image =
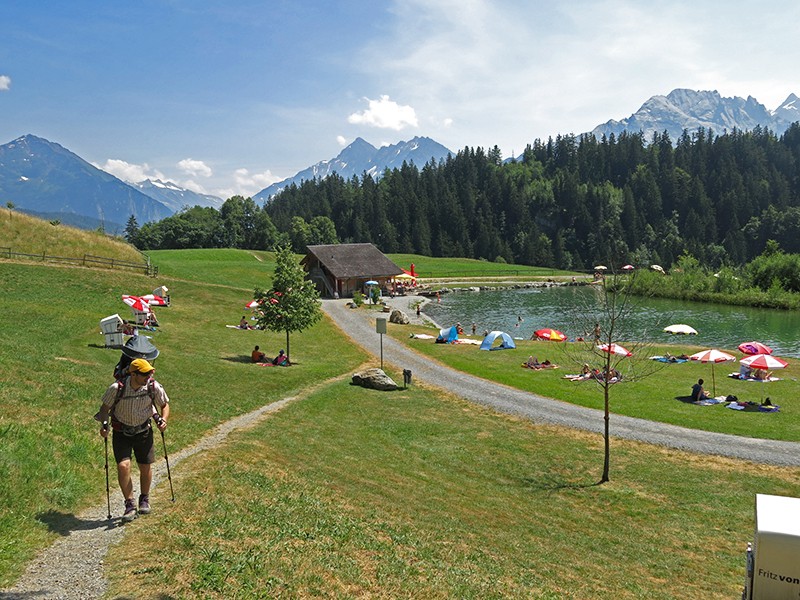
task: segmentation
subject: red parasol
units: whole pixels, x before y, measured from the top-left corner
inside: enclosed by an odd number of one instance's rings
[[[163,297],[152,294],[148,294],[140,297],[147,302],[149,306],[168,306],[167,301]]]
[[[147,301],[140,297],[131,295],[122,295],[122,301],[129,306],[134,310],[140,312],[151,312],[150,307]]]
[[[724,352],[714,349],[709,349],[692,355],[688,358],[692,360],[704,363],[712,363],[712,393],[715,397],[715,383],[714,364],[725,362],[736,361],[735,357]]]
[[[250,309],[256,308],[259,304],[260,303],[256,300],[252,300],[245,305],[245,308]]]
[[[757,354],[740,360],[740,363],[751,368],[756,369],[772,370],[784,368],[788,366],[787,362],[779,358],[766,354]]]
[[[541,329],[536,331],[535,331],[534,335],[541,339],[552,341],[565,341],[568,337],[563,333],[554,329]]]
[[[617,344],[613,343],[611,344],[606,344],[598,345],[597,348],[603,351],[622,356],[629,357],[633,354],[623,347]]]
[[[749,341],[751,342],[746,342],[739,345],[738,348],[742,353],[750,355],[762,354],[771,355],[773,351],[771,348],[760,342],[756,341]]]

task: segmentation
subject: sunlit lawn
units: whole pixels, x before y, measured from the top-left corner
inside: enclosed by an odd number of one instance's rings
[[[699,429],[769,439],[800,441],[800,385],[795,375],[800,362],[788,358],[789,367],[774,373],[781,381],[762,383],[728,378],[727,374],[738,371],[738,362],[722,363],[714,366],[712,383],[712,365],[692,361],[676,364],[657,363],[648,357],[667,353],[689,355],[699,351],[698,347],[658,345],[645,348],[644,355],[624,359],[618,368],[626,374],[631,362],[635,372],[647,375],[634,381],[625,381],[611,386],[611,410],[615,413]],[[600,358],[582,343],[515,340],[517,349],[498,351],[481,351],[478,346],[466,344],[436,344],[431,340],[409,338],[411,333],[437,333],[427,327],[390,324],[389,334],[415,350],[462,371],[545,396],[592,408],[602,408],[604,400],[601,387],[593,381],[575,382],[564,379],[565,374],[577,374],[584,362],[600,368]],[[679,400],[690,395],[692,385],[700,378],[704,378],[707,391],[715,390],[717,396],[735,395],[741,400],[761,403],[766,397],[781,407],[778,413],[742,412],[729,409],[723,405],[699,406]],[[535,371],[521,367],[530,354],[542,361],[549,359],[560,368]],[[737,350],[730,353],[740,355]]]

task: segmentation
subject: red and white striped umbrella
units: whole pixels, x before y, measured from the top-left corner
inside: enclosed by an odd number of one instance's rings
[[[757,354],[740,360],[740,363],[754,369],[758,369],[771,370],[784,368],[788,366],[787,362],[779,358],[766,354]]]
[[[143,312],[151,312],[149,303],[141,297],[130,295],[122,295],[122,301],[136,311]]]
[[[617,344],[613,343],[611,344],[606,344],[598,345],[597,348],[605,352],[607,352],[622,356],[629,357],[633,354],[623,347]]]
[[[257,307],[258,307],[259,303],[257,300],[252,300],[245,305],[245,308],[249,309],[253,309]]]
[[[736,361],[735,357],[719,350],[713,349],[708,349],[694,354],[689,357],[692,360],[704,363],[718,363]]]
[[[148,294],[140,297],[147,302],[149,306],[168,306],[167,300],[162,297],[152,294]]]
[[[704,363],[712,363],[712,394],[716,396],[715,387],[715,383],[714,364],[725,362],[736,361],[735,357],[719,350],[713,349],[709,349],[692,355],[688,358],[692,360]]]

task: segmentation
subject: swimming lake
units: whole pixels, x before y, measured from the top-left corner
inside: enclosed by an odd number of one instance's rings
[[[777,356],[800,358],[800,311],[790,311],[688,302],[674,300],[632,297],[630,312],[624,323],[625,339],[658,343],[685,343],[699,346],[733,350],[742,342],[756,340],[769,345]],[[424,312],[445,328],[460,322],[468,334],[474,321],[479,334],[494,330],[505,331],[513,337],[527,339],[538,329],[553,328],[562,331],[571,339],[587,334],[584,323],[599,306],[598,295],[601,291],[593,286],[553,286],[555,287],[476,291],[461,291],[442,294],[440,303],[434,299],[424,307]],[[675,336],[662,332],[665,327],[674,324],[686,324],[695,328],[699,335]]]

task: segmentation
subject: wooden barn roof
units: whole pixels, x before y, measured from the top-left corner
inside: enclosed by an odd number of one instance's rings
[[[317,245],[308,246],[308,254],[302,263],[306,263],[312,254],[336,279],[392,277],[401,274],[402,270],[371,243],[359,243],[355,244]]]

